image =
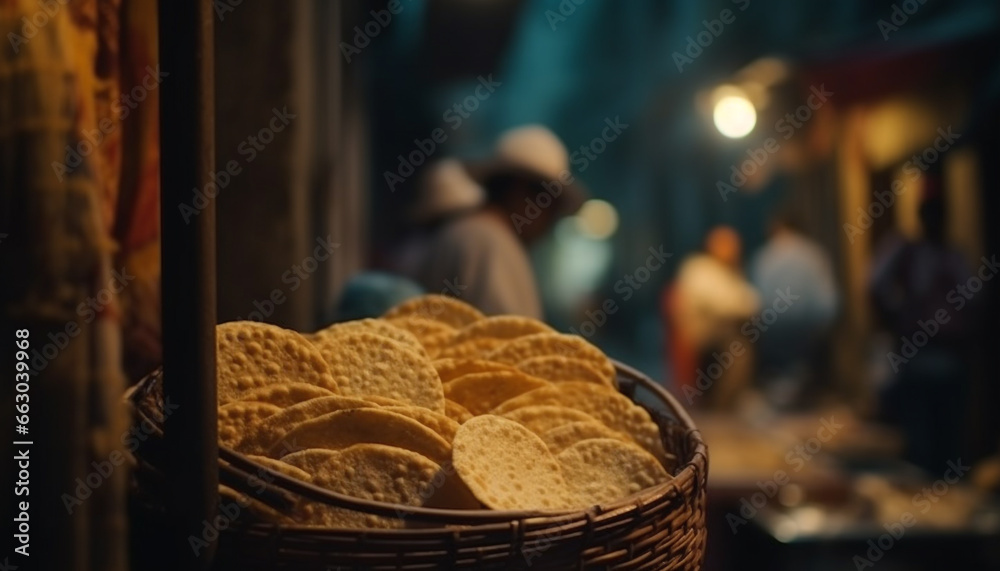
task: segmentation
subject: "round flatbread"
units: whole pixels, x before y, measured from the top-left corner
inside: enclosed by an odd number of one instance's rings
[[[504,417],[519,423],[541,437],[554,428],[576,422],[599,422],[597,419],[586,413],[576,409],[556,404],[557,405],[535,405],[525,406],[503,413]]]
[[[466,359],[443,358],[439,359],[435,359],[432,363],[438,373],[442,383],[446,383],[454,379],[467,374],[498,371],[510,371],[516,369],[511,366],[482,359]]]
[[[222,405],[239,400],[243,394],[267,385],[301,382],[321,387],[335,393],[339,392],[324,358],[312,344],[298,333],[268,324],[250,321],[240,321],[220,324],[216,328],[217,352],[217,387],[218,403]]]
[[[439,347],[435,353],[434,358],[437,359],[452,358],[457,359],[475,359],[480,358],[491,353],[504,344],[506,340],[491,338],[478,338],[455,344],[452,339],[448,340]]]
[[[256,402],[234,402],[223,406],[219,407],[217,416],[218,426],[218,438],[221,445],[232,448],[236,445],[249,426],[256,424],[277,413],[281,412],[281,408],[273,404]]]
[[[422,407],[408,406],[383,406],[382,410],[398,413],[413,419],[419,422],[439,435],[446,441],[450,443],[453,440],[458,428],[459,423],[445,415],[430,410]]]
[[[379,408],[357,408],[330,413],[299,424],[285,436],[285,440],[301,449],[315,448],[341,450],[357,444],[382,444],[410,450],[441,464],[450,460],[451,444],[438,434],[418,421],[398,413]],[[270,457],[277,457],[281,451],[278,447],[273,447],[266,455]]]
[[[440,471],[440,466],[423,456],[408,450],[376,444],[359,444],[340,451],[320,450],[305,450],[284,456],[281,460],[312,475],[312,483],[335,492],[363,499],[420,507],[435,491],[435,480]],[[403,528],[406,520],[343,509],[316,502],[306,502],[297,512],[297,519],[307,524],[339,528]]]
[[[277,457],[302,449],[284,439],[287,433],[301,423],[331,412],[356,408],[377,407],[378,405],[363,399],[339,396],[323,397],[302,402],[287,408],[259,422],[248,426],[234,448],[242,453],[256,455],[264,455],[270,450],[278,448],[282,452]]]
[[[425,407],[440,413],[444,413],[444,396],[440,380],[428,357],[386,337],[367,332],[359,332],[333,336],[318,336],[314,341],[320,353],[329,364],[330,369],[340,388],[340,394],[362,398],[373,396],[388,397],[412,405]]]
[[[600,372],[591,362],[576,358],[557,355],[545,355],[524,360],[517,364],[517,369],[535,377],[552,382],[591,382],[616,388],[615,384],[609,381],[608,377]]]
[[[335,395],[330,391],[321,387],[304,383],[287,383],[264,386],[241,394],[240,400],[246,402],[262,402],[272,404],[282,408],[286,408],[308,400]]]
[[[548,381],[532,378],[518,370],[477,373],[469,374],[453,380],[444,385],[444,393],[446,398],[463,406],[473,415],[485,414],[501,404],[513,398],[530,391],[549,386]]]
[[[311,475],[303,470],[279,460],[263,456],[253,455],[248,455],[247,458],[264,467],[287,476],[308,482],[311,481]],[[258,477],[267,481],[267,474],[261,471],[254,474]]]
[[[436,294],[427,294],[404,302],[389,310],[383,317],[387,319],[395,319],[403,317],[418,317],[438,321],[455,328],[461,328],[469,324],[484,318],[483,314],[472,306],[453,297]]]
[[[589,343],[581,336],[556,333],[537,333],[509,341],[484,358],[514,366],[538,356],[558,355],[585,361],[593,366],[600,374],[604,385],[614,386],[616,375],[614,365],[601,350]]]
[[[670,460],[663,447],[659,430],[647,411],[613,389],[603,385],[580,382],[565,382],[555,384],[523,394],[505,402],[496,408],[492,413],[502,415],[522,407],[540,405],[560,405],[576,409],[588,414],[612,429],[629,436],[644,449],[648,451],[667,465]]]
[[[622,500],[650,487],[666,482],[670,477],[659,461],[650,454],[634,445],[615,439],[592,439],[579,442],[559,453],[556,457],[570,490],[577,499],[579,508]]]
[[[499,315],[487,317],[466,325],[457,331],[451,341],[456,345],[480,339],[486,339],[509,340],[537,333],[551,333],[555,332],[552,328],[540,321],[527,317],[512,315]]]
[[[425,349],[443,347],[447,341],[454,335],[457,330],[448,324],[430,319],[414,316],[409,316],[385,320],[395,326],[408,331],[414,335]]]
[[[493,415],[481,415],[473,418],[461,425],[454,441],[453,460],[456,471],[478,500],[491,509],[504,510],[559,510],[574,502],[569,492],[559,464],[539,437],[516,422]]]
[[[336,323],[316,332],[311,340],[315,341],[316,338],[326,335],[338,335],[367,332],[389,338],[421,354],[426,354],[425,350],[418,339],[414,334],[383,319],[366,318],[358,320]]]
[[[383,407],[392,406],[413,406],[403,401],[382,396],[372,395],[367,395],[363,397],[359,397],[364,400]]]
[[[567,448],[581,441],[601,438],[617,440],[635,446],[634,442],[627,436],[611,429],[596,421],[581,421],[567,424],[550,429],[541,437],[553,454],[558,454]]]

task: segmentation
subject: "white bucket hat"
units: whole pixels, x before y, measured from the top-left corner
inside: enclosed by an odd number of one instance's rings
[[[492,156],[486,160],[468,163],[468,170],[471,176],[481,184],[485,184],[492,176],[499,174],[512,174],[537,183],[547,183],[550,189],[554,183],[560,190],[558,196],[561,210],[565,212],[575,212],[586,198],[587,194],[584,188],[575,178],[568,184],[563,181],[572,176],[568,151],[560,139],[549,129],[540,125],[525,125],[508,130],[501,134],[494,148]]]
[[[482,187],[470,176],[462,162],[457,159],[448,158],[431,165],[423,176],[418,191],[418,197],[411,214],[414,221],[419,223],[428,222],[455,212],[472,209],[482,205],[486,199],[486,194]]]

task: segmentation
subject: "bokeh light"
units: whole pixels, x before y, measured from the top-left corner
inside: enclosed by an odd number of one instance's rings
[[[618,214],[616,209],[609,203],[603,200],[591,199],[583,204],[576,216],[577,229],[585,236],[599,240],[605,240],[612,236],[618,228]]]
[[[713,117],[716,128],[725,136],[731,138],[742,138],[752,131],[756,123],[757,114],[754,106],[746,96],[733,94],[722,97],[715,103]]]

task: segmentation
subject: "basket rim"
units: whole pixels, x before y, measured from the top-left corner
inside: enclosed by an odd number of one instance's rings
[[[457,525],[498,524],[498,528],[506,529],[513,522],[543,522],[547,525],[573,524],[599,516],[603,519],[645,507],[672,493],[682,493],[682,485],[691,479],[697,488],[707,476],[707,446],[692,419],[674,397],[663,387],[639,371],[616,360],[612,360],[619,377],[624,377],[649,391],[667,407],[693,443],[688,459],[670,480],[614,502],[590,506],[584,509],[560,510],[462,510],[414,506],[364,499],[339,493],[291,477],[254,462],[241,453],[223,446],[219,446],[219,458],[230,464],[230,468],[248,477],[266,475],[270,479],[269,486],[280,486],[285,492],[330,505],[394,518],[411,518],[416,521]],[[366,529],[367,534],[373,536],[399,537],[401,531],[418,537],[423,532],[430,534],[440,533],[439,529]],[[351,528],[320,527],[297,524],[269,524],[255,523],[254,526],[277,527],[288,531],[345,530]]]

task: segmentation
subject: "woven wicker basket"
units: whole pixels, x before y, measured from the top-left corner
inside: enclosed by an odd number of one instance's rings
[[[553,513],[474,510],[466,511],[408,507],[365,500],[334,493],[265,469],[232,450],[220,449],[220,481],[266,504],[279,508],[303,501],[312,501],[384,516],[407,519],[407,529],[375,530],[341,529],[235,522],[221,534],[218,558],[222,569],[321,571],[357,569],[547,569],[700,570],[706,550],[705,509],[707,469],[707,449],[689,417],[671,395],[636,370],[616,363],[621,392],[646,407],[659,425],[666,449],[678,455],[678,467],[671,481],[643,491],[627,499],[581,511]],[[156,403],[146,387],[132,396],[141,417],[157,424]],[[250,476],[267,473],[269,485]],[[156,464],[153,459],[139,465]]]

